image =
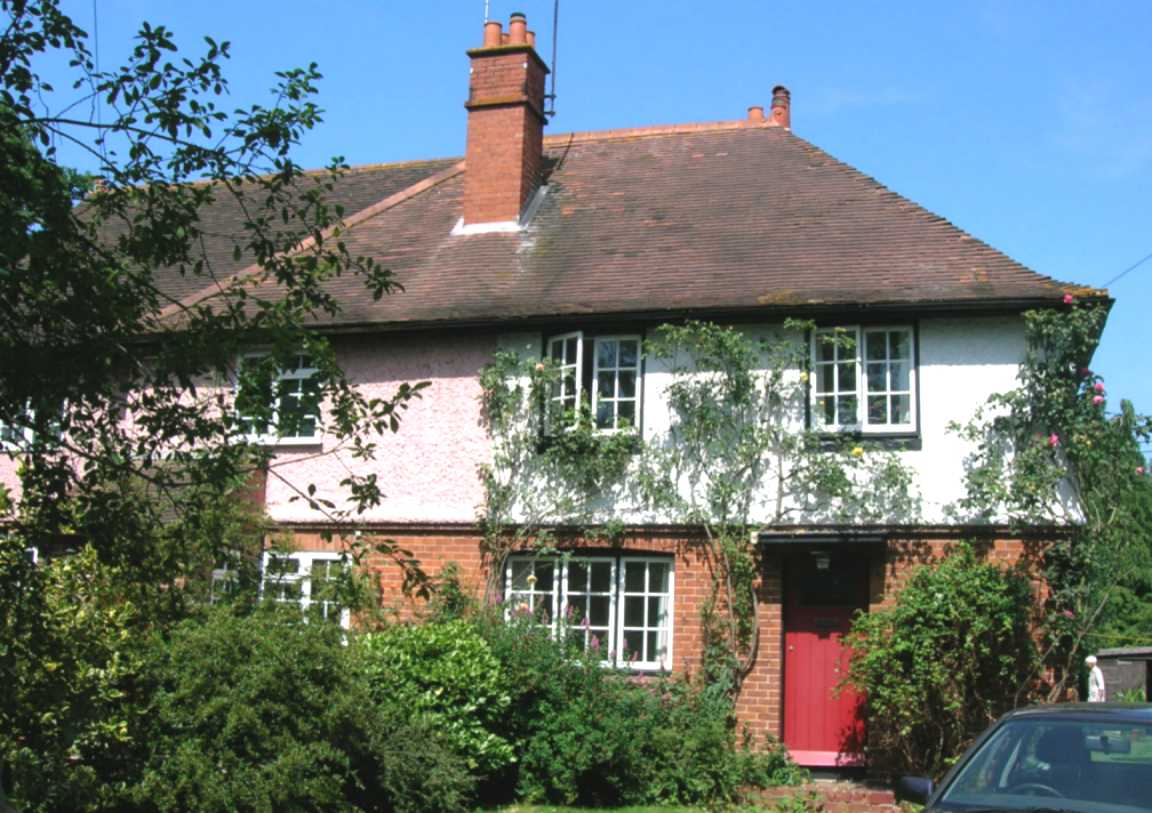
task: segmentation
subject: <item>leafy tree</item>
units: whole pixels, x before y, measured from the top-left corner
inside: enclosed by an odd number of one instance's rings
[[[282,477],[268,449],[252,442],[246,424],[234,416],[234,385],[250,397],[244,411],[254,423],[269,423],[274,379],[303,355],[318,372],[304,400],[310,411],[323,405],[325,449],[371,459],[379,435],[397,430],[404,408],[423,385],[402,385],[388,398],[367,398],[347,379],[319,325],[341,310],[330,283],[340,277],[356,277],[368,297],[380,297],[398,288],[390,272],[372,259],[351,254],[340,239],[342,210],[328,200],[345,167],[337,158],[322,172],[304,172],[291,157],[302,135],[322,119],[316,100],[317,66],[278,72],[270,103],[231,107],[224,68],[230,45],[207,38],[198,54],[181,53],[170,30],[144,23],[125,65],[98,71],[83,32],[62,10],[58,0],[0,0],[0,425],[19,465],[19,488],[0,492],[6,537],[0,563],[0,626],[6,633],[0,651],[0,753],[10,766],[36,741],[52,765],[95,759],[87,720],[99,710],[89,672],[125,662],[139,636],[177,621],[188,611],[189,587],[225,554],[263,535],[258,520],[238,520],[231,510],[253,476]],[[88,612],[82,591],[73,605],[50,589],[53,576],[27,569],[25,549],[55,552],[63,547],[83,550],[70,578],[101,586],[99,608],[118,607],[115,628],[79,621],[75,637],[61,634],[62,615]],[[303,483],[288,483],[313,507],[338,520],[379,501],[382,485],[372,474],[347,476],[339,499]],[[62,144],[82,152],[95,173],[83,176],[60,163]],[[43,65],[65,63],[71,72],[70,87],[55,89],[43,77]],[[40,722],[31,703],[40,689],[59,720]],[[227,229],[201,219],[208,208],[235,216]],[[365,542],[407,564],[407,557],[388,542]],[[268,353],[241,368],[236,360],[256,347]],[[55,674],[80,678],[36,683],[54,664]],[[109,673],[110,693],[126,691]]]
[[[967,496],[955,507],[958,516],[981,521],[1007,521],[1016,528],[1047,527],[1050,537],[1042,552],[1044,574],[1050,593],[1041,628],[1047,639],[1045,664],[1056,669],[1049,697],[1058,698],[1079,673],[1079,657],[1089,636],[1109,619],[1123,590],[1139,587],[1139,578],[1152,564],[1152,487],[1139,446],[1152,435],[1152,419],[1138,414],[1124,401],[1116,414],[1108,415],[1104,381],[1087,366],[1108,315],[1104,305],[1077,302],[1069,295],[1064,307],[1025,313],[1028,347],[1015,390],[994,396],[972,422],[956,429],[977,446],[966,469]]]

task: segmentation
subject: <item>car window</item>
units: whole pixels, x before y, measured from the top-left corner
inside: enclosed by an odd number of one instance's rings
[[[1142,723],[1102,723],[1036,718],[1011,720],[998,728],[972,756],[944,790],[937,802],[937,810],[958,811],[989,807],[1006,810],[1026,810],[1041,807],[1085,813],[1147,813],[1152,810],[1152,727]]]

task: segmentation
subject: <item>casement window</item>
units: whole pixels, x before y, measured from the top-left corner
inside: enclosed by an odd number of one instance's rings
[[[559,372],[547,395],[547,411],[549,428],[554,431],[576,423],[586,408],[596,430],[609,432],[634,429],[639,426],[642,397],[641,354],[641,337],[637,335],[603,335],[587,336],[581,331],[549,337],[545,354]]]
[[[242,379],[237,382],[236,403],[237,420],[242,433],[251,440],[268,443],[314,443],[320,438],[320,383],[317,370],[308,356],[303,354],[295,356],[293,369],[282,370],[263,386]],[[241,370],[264,359],[266,354],[248,354],[241,359]]]
[[[306,618],[332,623],[347,629],[350,622],[350,611],[340,600],[341,585],[347,576],[347,559],[340,554],[324,552],[301,552],[283,553],[270,551],[264,554],[260,586],[261,597],[279,603],[298,605]]]
[[[670,557],[632,556],[517,556],[509,558],[505,571],[505,604],[507,617],[526,615],[583,649],[598,653],[605,665],[638,670],[668,670],[671,665],[672,637],[673,563]]]
[[[913,328],[905,326],[820,328],[813,333],[812,352],[811,415],[814,428],[825,431],[857,431],[865,433],[906,433],[916,431],[917,422],[915,349]]]
[[[14,450],[26,447],[32,443],[36,436],[30,425],[34,419],[34,413],[30,408],[26,408],[14,424],[0,420],[0,449]],[[54,425],[50,428],[58,430],[58,426]]]

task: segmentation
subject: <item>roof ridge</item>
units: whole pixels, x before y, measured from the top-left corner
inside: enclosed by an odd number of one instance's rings
[[[544,146],[557,146],[594,141],[617,140],[706,132],[718,132],[738,130],[779,130],[790,133],[790,129],[769,123],[751,122],[744,120],[726,120],[720,121],[643,126],[631,128],[622,128],[597,131],[586,131],[552,134],[544,136]]]
[[[443,170],[427,177],[377,202],[354,213],[338,223],[323,230],[321,238],[327,240],[339,231],[347,230],[432,188],[454,177],[464,170],[464,162],[460,160]],[[249,276],[253,276],[262,269],[259,264],[253,263],[231,275],[222,283],[218,281],[208,283],[201,289],[166,306],[161,310],[160,318],[165,319],[180,311],[204,301],[225,286]],[[315,238],[309,236],[282,254],[288,255],[297,254],[316,244]]]

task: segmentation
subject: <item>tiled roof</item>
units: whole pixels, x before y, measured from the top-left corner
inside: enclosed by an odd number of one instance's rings
[[[366,205],[394,196],[354,219],[342,237],[352,252],[371,255],[394,271],[406,290],[372,302],[354,278],[331,283],[344,303],[341,323],[434,323],[585,314],[763,310],[792,312],[821,307],[1016,306],[1056,301],[1065,291],[1088,292],[1036,273],[782,128],[749,127],[733,123],[551,137],[545,142],[551,169],[546,196],[526,229],[518,233],[452,234],[460,215],[465,169],[451,161],[352,173],[339,195]],[[410,194],[398,194],[403,180],[426,182]]]
[[[331,204],[343,206],[346,218],[397,192],[401,191],[454,163],[452,159],[357,167],[345,172],[325,199]],[[233,250],[234,238],[243,239],[243,216],[239,201],[229,194],[219,194],[214,204],[201,211],[199,225],[205,236],[203,255],[215,278],[222,279],[247,267],[249,260],[235,260]],[[192,274],[184,275],[173,267],[156,274],[157,287],[166,295],[179,300],[205,289],[205,278]],[[312,173],[303,177],[301,184],[325,181],[328,173]]]

